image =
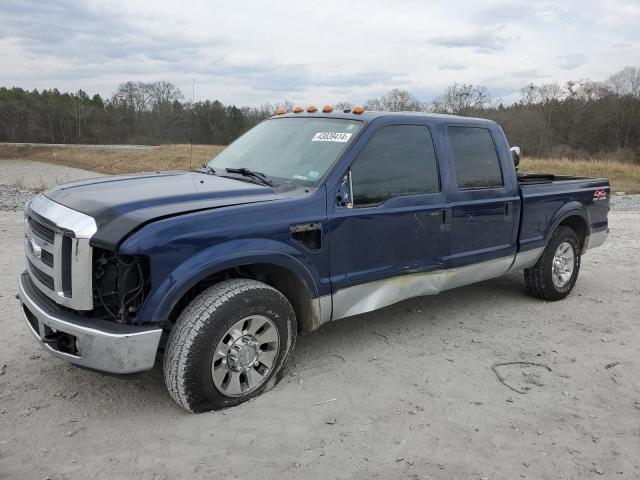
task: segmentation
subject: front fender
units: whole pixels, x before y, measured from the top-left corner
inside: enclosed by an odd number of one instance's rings
[[[288,269],[303,281],[311,299],[319,297],[317,284],[318,274],[312,262],[304,258],[299,251],[286,243],[267,239],[245,239],[226,242],[210,247],[195,254],[176,267],[152,292],[145,302],[138,316],[146,322],[157,323],[167,319],[177,303],[190,289],[203,280],[219,272],[230,268],[253,264],[268,264],[275,265]],[[259,244],[260,249],[255,248]]]

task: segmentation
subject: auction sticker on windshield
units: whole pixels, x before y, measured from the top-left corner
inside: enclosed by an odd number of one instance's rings
[[[312,141],[329,142],[337,142],[344,143],[348,141],[352,135],[352,133],[327,132],[317,132],[312,139]]]

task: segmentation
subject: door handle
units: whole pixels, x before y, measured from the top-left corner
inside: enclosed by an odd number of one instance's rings
[[[452,210],[449,208],[443,208],[440,213],[441,215],[441,231],[450,231],[451,229],[452,217]]]
[[[507,221],[511,219],[512,209],[512,205],[510,202],[506,202],[504,205],[504,212],[505,220],[507,220]]]
[[[451,209],[445,208],[441,210],[441,220],[443,225],[450,225],[451,223],[451,217],[452,217],[451,213]]]

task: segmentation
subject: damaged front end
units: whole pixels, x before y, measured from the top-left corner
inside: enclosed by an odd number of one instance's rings
[[[120,255],[116,253],[98,248],[94,248],[93,265],[94,316],[101,318],[127,324],[136,324],[138,312],[149,291],[149,263],[147,258],[142,256]]]

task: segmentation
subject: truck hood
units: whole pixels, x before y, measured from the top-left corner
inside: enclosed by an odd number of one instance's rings
[[[192,172],[158,172],[104,177],[61,185],[45,192],[45,196],[56,202],[93,217],[97,225],[98,230],[91,240],[92,244],[106,248],[113,248],[129,233],[154,220],[191,212],[243,204],[272,201],[282,198],[272,188],[232,179]]]

